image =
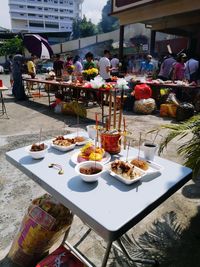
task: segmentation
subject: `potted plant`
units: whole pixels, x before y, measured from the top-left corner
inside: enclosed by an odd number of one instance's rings
[[[184,165],[192,169],[194,178],[197,178],[200,174],[200,114],[197,115],[192,117],[188,120],[178,124],[161,125],[161,129],[168,129],[170,130],[168,134],[161,143],[159,149],[159,153],[160,155],[167,146],[173,139],[178,138],[178,140],[182,140],[183,138],[187,137],[186,141],[184,141],[184,143],[179,146],[177,151],[179,155],[183,156],[184,161]]]

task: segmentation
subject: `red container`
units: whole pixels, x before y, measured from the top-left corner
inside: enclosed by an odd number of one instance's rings
[[[101,136],[101,145],[103,149],[104,147],[104,150],[111,154],[116,154],[120,153],[121,149],[120,140],[121,135],[119,134],[114,134],[102,133]]]
[[[4,81],[0,80],[0,88],[3,87],[3,82]]]

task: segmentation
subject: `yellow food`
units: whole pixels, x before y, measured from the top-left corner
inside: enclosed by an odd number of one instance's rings
[[[89,155],[89,160],[96,161],[94,160],[98,161],[102,160],[103,156],[102,154],[93,152]]]

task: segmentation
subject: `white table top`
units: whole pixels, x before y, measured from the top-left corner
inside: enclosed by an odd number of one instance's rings
[[[192,178],[192,173],[191,169],[182,166],[176,163],[157,157],[154,161],[164,167],[162,174],[154,178],[143,178],[140,182],[130,185],[126,185],[112,177],[107,173],[103,173],[100,179],[95,183],[86,183],[77,175],[74,169],[74,164],[70,161],[71,155],[77,151],[77,149],[66,153],[58,151],[53,148],[49,148],[48,152],[45,158],[41,160],[35,160],[30,157],[24,147],[6,153],[7,160],[36,182],[43,188],[58,199],[62,203],[69,208],[85,223],[107,241],[114,241],[141,220],[165,200],[175,192],[190,179]],[[51,163],[57,163],[62,165],[64,170],[64,175],[59,175],[57,170],[47,167]],[[137,150],[131,148],[129,155],[134,158],[137,154]],[[123,150],[121,155],[125,155]]]

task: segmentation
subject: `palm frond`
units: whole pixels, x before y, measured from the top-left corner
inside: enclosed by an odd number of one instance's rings
[[[182,145],[181,143],[177,150],[177,151],[179,155],[183,156],[185,165],[193,170],[194,177],[196,177],[198,173],[199,175],[200,169],[200,114],[195,116],[194,116],[188,120],[179,124],[174,124],[160,125],[159,130],[166,129],[170,131],[169,132],[162,142],[160,144],[158,153],[160,154],[163,153],[164,149],[166,149],[169,143],[176,138],[178,139],[175,141],[180,141],[187,137],[188,141],[187,139]],[[149,132],[158,131],[158,130],[159,129],[156,129]]]

